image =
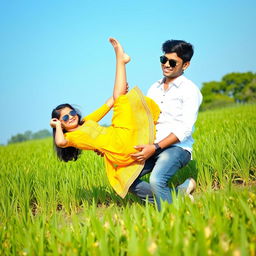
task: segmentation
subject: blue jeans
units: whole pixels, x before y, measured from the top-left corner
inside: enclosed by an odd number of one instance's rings
[[[187,151],[180,147],[175,146],[171,146],[166,148],[155,154],[148,159],[146,161],[143,169],[138,177],[129,188],[129,192],[131,192],[136,195],[143,200],[146,200],[148,197],[148,201],[153,203],[155,197],[159,211],[161,208],[161,200],[169,202],[167,203],[172,203],[171,189],[168,186],[168,181],[173,177],[176,172],[187,164],[191,158],[191,154]],[[149,179],[149,183],[140,179],[144,175],[152,172]]]

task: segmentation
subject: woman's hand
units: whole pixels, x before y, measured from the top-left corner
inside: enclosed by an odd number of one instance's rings
[[[127,81],[126,86],[126,90],[125,94],[127,94],[129,90],[129,86]]]
[[[109,98],[105,103],[107,105],[111,108],[112,108],[114,104],[114,100],[113,96]],[[126,85],[125,94],[127,94],[129,90],[129,86],[127,82]]]
[[[114,104],[114,100],[113,96],[111,97],[107,100],[105,104],[111,108],[112,108]]]
[[[96,149],[93,151],[99,156],[104,157],[104,153]]]
[[[52,118],[50,122],[50,126],[53,128],[56,128],[57,126],[61,126],[61,122],[56,118]]]

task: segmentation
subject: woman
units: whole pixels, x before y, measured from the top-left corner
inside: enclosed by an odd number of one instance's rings
[[[133,88],[130,92],[126,94],[126,72],[125,65],[130,61],[130,57],[124,52],[119,42],[111,37],[110,41],[115,50],[116,58],[116,74],[113,94],[113,98],[108,100],[100,109],[82,119],[80,114],[69,104],[61,104],[52,111],[52,118],[50,124],[53,127],[54,141],[56,145],[58,155],[62,160],[67,161],[72,159],[76,160],[80,150],[97,150],[103,153],[106,167],[107,174],[110,184],[121,197],[125,197],[130,186],[140,173],[143,167],[143,164],[135,161],[131,154],[136,152],[133,145],[148,144],[152,144],[154,140],[155,130],[155,124],[158,118],[160,111],[156,103],[151,99],[144,96],[141,92],[138,87]],[[97,122],[109,111],[114,103],[114,110],[111,127],[102,127]]]

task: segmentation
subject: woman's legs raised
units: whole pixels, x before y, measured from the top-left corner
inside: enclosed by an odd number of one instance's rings
[[[113,97],[115,101],[120,95],[122,95],[126,93],[126,86],[127,82],[126,77],[126,70],[125,65],[130,61],[130,57],[125,53],[122,47],[119,42],[115,39],[114,38],[110,38],[109,40],[113,47],[115,51],[116,57],[116,71],[114,88],[113,93]]]

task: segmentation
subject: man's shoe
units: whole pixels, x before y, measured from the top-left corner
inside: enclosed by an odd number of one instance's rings
[[[196,188],[196,183],[194,179],[193,178],[189,178],[185,180],[181,185],[177,186],[178,193],[180,193],[180,192],[188,195],[192,202],[193,200],[194,202],[194,199],[192,195],[193,191],[194,192]]]

